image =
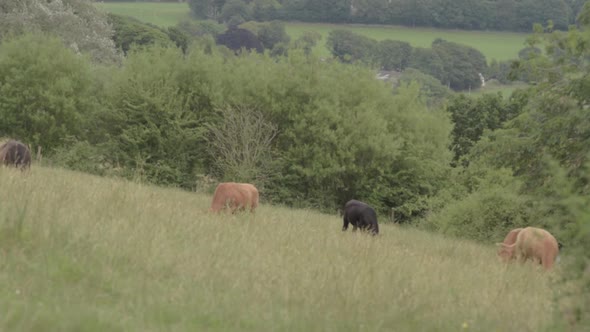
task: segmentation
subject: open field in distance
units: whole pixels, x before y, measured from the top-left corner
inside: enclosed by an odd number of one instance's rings
[[[397,26],[369,25],[347,25],[290,22],[285,24],[287,32],[294,40],[306,31],[316,31],[322,34],[323,38],[314,51],[320,56],[329,56],[329,51],[324,45],[329,32],[335,29],[348,29],[356,33],[365,35],[376,40],[388,39],[406,41],[415,47],[429,47],[434,39],[439,38],[471,46],[482,52],[490,62],[493,58],[500,61],[517,58],[518,51],[524,48],[524,43],[528,34],[507,32],[470,31],[458,30],[445,30],[429,28],[412,28]],[[152,23],[162,26],[172,26],[184,19],[190,19],[190,10],[187,3],[157,3],[135,2],[113,3],[97,2],[96,6],[110,12],[118,14],[131,16],[143,21]]]

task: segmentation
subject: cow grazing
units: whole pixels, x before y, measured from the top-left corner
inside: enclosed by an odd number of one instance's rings
[[[31,162],[31,154],[30,150],[28,146],[19,141],[13,140],[9,140],[1,145],[0,146],[0,163],[7,166],[11,166],[19,168],[22,170],[29,169]]]
[[[539,263],[547,270],[551,269],[555,262],[559,252],[558,244],[555,238],[547,231],[540,228],[530,227],[526,227],[517,232],[516,240],[513,244],[497,243],[500,248],[497,255],[507,262],[513,259],[522,262],[530,259]],[[511,235],[509,233],[507,238]]]
[[[252,184],[244,183],[227,182],[225,183],[220,183],[217,187],[214,194],[212,203],[209,211],[214,212],[218,212],[227,207],[232,213],[249,209],[251,213],[257,208],[259,201],[259,193],[256,187]]]
[[[524,228],[517,228],[512,230],[506,235],[506,236],[503,241],[504,244],[509,245],[513,244],[516,242],[518,233]],[[563,244],[562,243],[558,241],[558,250],[561,251],[561,249],[563,246]],[[515,259],[517,257],[512,257],[512,259]]]
[[[511,245],[515,243],[517,239],[517,237],[519,233],[523,228],[518,228],[511,230],[506,236],[503,242],[503,243],[507,245]],[[516,257],[514,256],[510,259],[516,259]]]
[[[365,231],[369,231],[373,235],[377,235],[379,232],[377,216],[373,208],[363,202],[356,200],[351,200],[346,203],[344,207],[343,226],[342,230],[345,231],[348,229],[348,225],[352,224],[354,232],[358,228]]]

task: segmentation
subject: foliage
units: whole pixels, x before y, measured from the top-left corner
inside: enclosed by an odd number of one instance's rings
[[[242,0],[230,0],[226,1],[222,8],[221,13],[218,19],[225,23],[230,27],[236,27],[240,24],[244,22],[248,21],[252,19],[252,11],[250,7]]]
[[[510,71],[511,71],[512,61],[496,61],[494,58],[490,63],[484,75],[486,81],[492,80],[496,80],[503,84],[507,84],[513,81],[509,79]]]
[[[412,26],[425,26],[441,28],[492,30],[529,31],[534,23],[552,21],[557,29],[567,29],[569,25],[573,23],[580,7],[579,1],[559,0],[500,0],[496,1],[482,0],[431,0],[427,1],[405,0],[366,0],[348,1],[326,0],[281,0],[282,8],[278,13],[283,19],[290,20],[314,22],[324,22],[384,24]]]
[[[170,45],[173,43],[167,33],[158,27],[153,25],[144,23],[131,17],[126,17],[113,14],[108,14],[109,22],[113,25],[114,33],[113,39],[117,48],[122,50],[125,55],[130,50],[132,46],[140,47],[150,45]],[[184,41],[178,40],[182,43]]]
[[[364,36],[356,34],[348,30],[341,30],[337,29],[330,32],[327,39],[327,45],[333,56],[344,62],[356,62],[358,61],[366,63],[370,63],[378,43],[374,40]]]
[[[444,101],[451,96],[453,92],[447,87],[441,84],[439,80],[430,75],[422,73],[418,70],[412,68],[408,68],[400,75],[398,85],[394,90],[397,90],[397,87],[407,85],[412,82],[417,82],[420,86],[420,95],[425,98],[427,104],[431,107],[439,105]]]
[[[322,39],[322,35],[314,31],[306,31],[298,38],[292,43],[292,47],[298,49],[302,49],[306,55],[309,55],[318,42]]]
[[[179,48],[184,52],[186,52],[189,46],[189,39],[191,38],[180,29],[176,27],[168,27],[165,31],[171,41]]]
[[[21,0],[17,1],[7,0],[0,0],[0,40],[11,34],[17,35],[28,32],[41,32],[59,36],[65,45],[74,51],[89,54],[96,62],[110,63],[119,61],[119,57],[111,39],[113,32],[111,27],[107,22],[106,16],[101,12],[88,0],[62,0],[56,1],[34,0]]]
[[[380,64],[381,68],[385,70],[393,70],[402,71],[409,65],[412,52],[412,48],[410,44],[406,42],[390,40],[384,40],[379,42],[375,53],[376,63]]]
[[[426,48],[418,47],[413,49],[411,60],[409,67],[416,69],[424,73],[432,76],[442,82],[441,78],[443,77],[444,73],[443,62],[438,53],[431,48]]]
[[[99,107],[91,68],[86,58],[77,55],[69,49],[65,49],[61,41],[51,36],[36,34],[27,34],[17,38],[4,39],[0,47],[0,119],[0,130],[3,134],[21,139],[35,146],[42,146],[44,151],[49,151],[63,144],[67,137],[82,137],[89,120]]]
[[[231,27],[223,33],[216,36],[216,43],[219,45],[223,45],[234,51],[235,53],[239,53],[243,49],[250,51],[263,52],[264,48],[262,44],[256,35],[250,31],[245,29],[235,27]]]
[[[216,173],[221,180],[254,183],[259,189],[264,187],[264,183],[269,177],[271,173],[272,143],[278,132],[277,126],[266,119],[262,112],[250,107],[225,105],[217,110],[219,119],[213,124],[208,124],[209,136],[207,140],[212,161],[212,173]]]
[[[257,34],[258,38],[266,50],[267,49],[273,49],[275,45],[280,43],[287,44],[290,42],[290,38],[286,32],[284,23],[277,21],[272,21],[272,22],[264,24],[260,26]]]
[[[463,156],[467,155],[472,147],[478,142],[485,131],[488,130],[493,131],[502,127],[503,123],[515,117],[521,112],[524,106],[522,103],[527,101],[522,98],[512,98],[507,102],[500,93],[496,94],[485,94],[476,99],[467,96],[463,94],[456,95],[450,99],[446,107],[446,111],[450,113],[454,126],[452,133],[453,140],[452,147],[454,154],[454,161],[459,162]],[[467,159],[462,161],[466,163]]]
[[[199,91],[190,91],[195,79],[203,80],[201,84],[205,82],[206,76],[191,78],[194,72],[177,49],[157,48],[150,48],[140,52],[131,52],[126,59],[123,69],[114,75],[112,84],[108,90],[110,111],[104,114],[99,127],[107,133],[105,143],[110,146],[108,161],[123,168],[127,177],[136,177],[154,183],[189,187],[193,185],[196,171],[202,166],[205,152],[203,145],[205,129],[204,124],[210,105],[207,98],[199,95]],[[192,60],[200,56],[194,53]]]
[[[226,27],[213,21],[201,21],[187,20],[183,20],[176,25],[176,29],[177,28],[192,39],[208,35],[209,36],[215,36],[222,33],[226,30]]]
[[[486,71],[487,65],[485,56],[480,52],[473,48],[452,42],[445,41],[441,39],[438,39],[433,42],[432,47],[433,51],[437,54],[441,61],[443,71],[441,76],[437,76],[436,73],[425,72],[438,78],[444,84],[455,90],[474,89],[480,87],[481,83],[479,74]],[[423,69],[417,66],[416,69]]]
[[[227,0],[188,0],[189,5],[192,13],[196,18],[200,19],[204,19],[217,20],[221,13],[222,8],[226,1]]]
[[[278,0],[252,0],[252,15],[255,20],[260,21],[269,21],[274,19],[278,17],[277,11],[280,9],[281,5]]]
[[[532,217],[531,199],[524,195],[520,194],[521,183],[513,177],[509,169],[500,169],[496,170],[486,167],[472,165],[468,169],[456,171],[453,175],[452,181],[460,185],[445,190],[440,196],[454,197],[441,204],[442,208],[419,222],[421,227],[457,237],[465,237],[489,243],[492,238],[497,242],[501,242],[503,238],[511,229],[534,224],[540,226]]]

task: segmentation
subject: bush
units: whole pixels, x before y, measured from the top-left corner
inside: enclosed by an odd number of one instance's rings
[[[478,169],[480,170],[469,170],[458,177],[457,181],[462,182],[461,186],[452,189],[460,194],[447,193],[447,197],[454,197],[449,201],[441,204],[442,208],[430,214],[418,223],[422,227],[454,236],[468,238],[488,242],[501,242],[508,231],[514,228],[535,224],[531,217],[532,213],[529,207],[531,203],[528,197],[519,193],[521,183],[514,178],[509,170]],[[476,183],[468,183],[475,179]]]
[[[11,137],[17,137],[34,146],[43,146],[43,151],[50,152],[64,143],[67,137],[80,137],[84,135],[86,122],[99,108],[98,98],[91,68],[88,60],[65,48],[59,39],[42,34],[30,34],[12,39],[5,39],[0,45],[0,120],[0,132]]]
[[[173,43],[167,33],[156,26],[144,23],[134,18],[113,14],[109,14],[109,22],[113,25],[114,33],[113,39],[117,48],[121,49],[126,55],[132,46],[140,47],[151,45],[172,45]]]

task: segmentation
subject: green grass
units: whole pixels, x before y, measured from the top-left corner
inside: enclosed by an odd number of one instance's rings
[[[363,234],[341,231],[340,217],[261,204],[255,215],[212,215],[206,212],[211,199],[209,195],[154,187],[114,179],[100,178],[68,171],[34,166],[28,174],[0,167],[0,330],[5,331],[459,331],[535,331],[554,330],[551,279],[560,273],[559,269],[544,274],[534,265],[503,265],[496,259],[494,246],[451,239],[419,231],[381,224],[381,235],[375,238]]]
[[[397,26],[358,25],[299,23],[291,22],[286,24],[287,33],[294,39],[300,36],[306,31],[317,31],[324,37],[314,51],[320,56],[329,56],[329,52],[325,45],[326,40],[329,32],[335,29],[348,29],[356,33],[378,40],[388,39],[406,41],[415,47],[429,47],[436,37],[474,47],[483,53],[489,62],[493,59],[500,60],[517,59],[518,51],[524,48],[524,43],[528,34],[505,32],[470,31],[456,30],[446,30],[427,28],[412,28]],[[132,16],[144,21],[163,26],[172,26],[184,19],[190,18],[190,9],[186,3],[132,3],[95,3],[101,9],[118,14]]]
[[[483,94],[500,93],[506,98],[510,97],[512,93],[517,89],[526,89],[529,85],[525,83],[521,82],[516,82],[509,84],[502,84],[495,82],[488,82],[485,87],[480,88],[476,90],[470,91],[463,91],[463,93],[477,97]]]
[[[142,21],[165,27],[172,26],[185,19],[190,19],[190,9],[187,3],[169,3],[147,2],[95,2],[96,6],[108,12],[111,12],[115,14],[134,17]]]
[[[422,47],[429,48],[435,39],[440,38],[473,47],[483,53],[489,62],[493,59],[500,60],[505,60],[517,58],[519,50],[524,49],[524,44],[527,34],[518,33],[502,32],[471,31],[455,30],[447,30],[427,28],[412,28],[397,26],[353,25],[321,24],[306,23],[288,23],[286,26],[287,33],[294,39],[300,36],[306,31],[315,31],[321,33],[323,38],[324,43],[330,31],[337,29],[347,29],[354,32],[371,38],[377,40],[383,40],[387,39],[404,41],[408,42],[414,47]],[[321,56],[329,56],[328,50],[323,43],[322,47],[318,48]]]

